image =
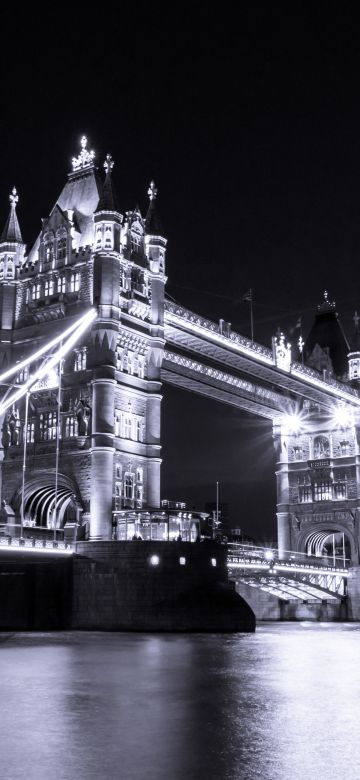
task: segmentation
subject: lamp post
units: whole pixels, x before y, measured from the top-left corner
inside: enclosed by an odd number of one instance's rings
[[[25,419],[23,437],[24,442],[23,451],[22,481],[22,486],[21,509],[21,533],[20,538],[23,539],[24,517],[24,498],[25,480],[26,462],[27,440],[28,414],[29,391],[27,391],[25,397]]]
[[[56,543],[56,535],[57,513],[58,489],[58,478],[59,456],[59,447],[61,431],[61,381],[62,365],[62,361],[60,358],[59,365],[58,395],[57,402],[57,418],[56,441],[56,453],[55,476],[55,498],[53,515],[54,529],[54,543]]]

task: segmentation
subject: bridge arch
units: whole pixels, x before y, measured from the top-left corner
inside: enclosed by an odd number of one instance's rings
[[[55,473],[48,472],[41,477],[27,481],[24,488],[24,521],[25,525],[47,528],[53,528],[53,516],[56,503],[56,528],[63,528],[67,521],[76,521],[83,510],[75,487],[70,479],[62,474],[58,474],[58,486],[56,491],[55,478]],[[17,515],[21,515],[22,487],[19,487],[14,494],[11,504]]]
[[[358,543],[352,531],[344,523],[333,521],[335,522],[318,522],[311,527],[303,530],[298,537],[297,546],[298,552],[305,553],[310,556],[331,558],[335,548],[336,556],[341,558],[345,549],[345,557],[352,562],[358,562],[359,558],[359,552]]]

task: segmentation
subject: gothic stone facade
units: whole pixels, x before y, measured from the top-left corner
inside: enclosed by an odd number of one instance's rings
[[[106,176],[101,178],[83,137],[79,156],[74,158],[68,180],[48,218],[42,220],[42,229],[32,249],[26,256],[16,212],[16,190],[11,195],[11,210],[0,241],[0,280],[1,370],[19,362],[65,329],[91,307],[95,307],[98,315],[93,325],[64,359],[61,376],[61,404],[58,403],[58,390],[47,379],[29,395],[24,490],[22,491],[25,429],[25,402],[24,397],[4,415],[2,422],[2,500],[15,510],[17,523],[23,513],[24,523],[51,528],[55,520],[58,528],[75,519],[88,529],[88,539],[112,539],[112,517],[116,510],[160,507],[160,371],[163,347],[163,324],[166,240],[160,233],[155,206],[156,191],[152,182],[149,189],[150,203],[145,220],[137,209],[121,214],[118,208],[111,178],[113,163],[109,154],[105,162]],[[21,383],[27,379],[27,370],[21,370],[14,382]],[[59,407],[61,437],[57,455],[56,448]],[[10,390],[2,386],[3,397]]]

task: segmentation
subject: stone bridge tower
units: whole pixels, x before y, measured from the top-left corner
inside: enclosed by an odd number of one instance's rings
[[[25,433],[25,401],[20,401],[6,416],[2,423],[3,481],[2,499],[14,509],[18,523],[22,501],[26,524],[45,529],[64,526],[75,519],[86,527],[87,539],[112,539],[112,518],[115,512],[132,512],[160,506],[160,468],[161,464],[160,421],[161,394],[160,371],[164,341],[163,330],[166,240],[163,236],[156,210],[156,188],[152,182],[148,192],[150,203],[145,219],[137,208],[121,213],[112,182],[113,162],[109,154],[105,162],[105,178],[101,177],[83,136],[79,156],[74,158],[68,179],[49,217],[42,220],[42,229],[31,251],[26,255],[16,214],[17,191],[11,194],[11,210],[0,241],[0,311],[1,333],[0,366],[4,368],[17,362],[61,332],[90,307],[95,307],[98,315],[94,325],[63,362],[61,377],[61,406],[57,404],[57,381],[45,381],[30,395],[28,425]],[[21,490],[25,437],[27,449],[25,491]],[[57,434],[61,437],[58,471],[55,476]],[[29,374],[23,371],[15,379],[21,384]],[[8,390],[2,386],[2,398]]]
[[[334,401],[333,410],[309,400],[304,400],[294,416],[286,416],[283,422],[274,424],[274,438],[277,455],[276,477],[277,481],[278,542],[280,555],[287,558],[289,551],[298,551],[308,555],[327,555],[330,563],[346,559],[359,564],[360,524],[360,424],[359,413],[348,405],[340,405]],[[329,301],[325,292],[324,301],[318,308],[314,324],[304,345],[304,362],[318,372],[319,377],[344,382],[353,387],[359,387],[360,371],[360,348],[357,316],[354,340],[349,343],[342,329],[334,304]]]

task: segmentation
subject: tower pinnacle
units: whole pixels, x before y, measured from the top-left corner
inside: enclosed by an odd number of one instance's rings
[[[155,185],[154,181],[151,181],[148,189],[148,193],[150,201],[152,201],[156,199],[157,193],[158,191]]]
[[[73,171],[81,170],[89,167],[93,165],[93,161],[95,156],[95,152],[93,150],[89,151],[87,149],[87,136],[83,135],[80,142],[81,147],[81,151],[78,157],[72,157],[72,165]]]
[[[16,206],[19,199],[15,185],[9,197],[11,206],[10,207],[10,212],[0,239],[1,242],[17,242],[22,243],[22,238],[19,224],[16,212]]]

